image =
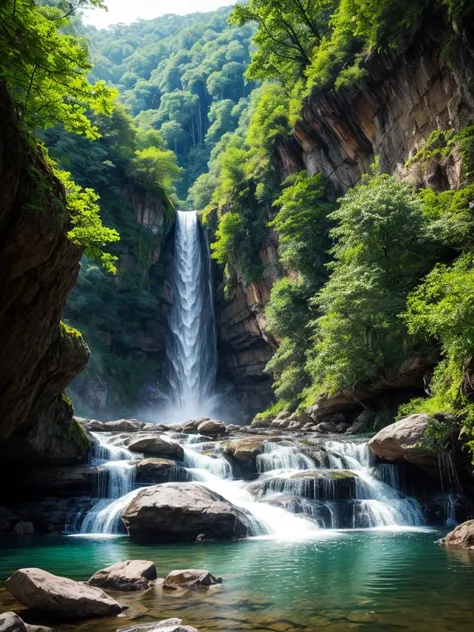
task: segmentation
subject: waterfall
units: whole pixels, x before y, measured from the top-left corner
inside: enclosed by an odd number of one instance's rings
[[[170,327],[170,335],[167,341],[167,354],[169,362],[168,378],[170,386],[170,399],[172,403],[166,413],[168,420],[182,421],[201,416],[211,416],[215,406],[214,389],[217,366],[216,335],[209,252],[207,242],[201,238],[197,215],[195,211],[177,211],[173,273],[173,303],[169,321]]]

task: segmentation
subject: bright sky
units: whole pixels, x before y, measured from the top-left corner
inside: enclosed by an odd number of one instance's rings
[[[84,21],[99,28],[103,28],[109,25],[121,22],[126,23],[131,23],[139,18],[146,19],[151,19],[169,13],[184,15],[189,13],[211,11],[223,6],[227,6],[234,3],[236,0],[122,0],[105,0],[108,7],[108,12],[98,9],[94,9],[87,12],[84,16]]]

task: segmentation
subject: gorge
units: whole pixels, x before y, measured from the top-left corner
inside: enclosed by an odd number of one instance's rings
[[[474,402],[472,344],[474,209],[474,2],[449,0],[332,0],[328,2],[252,0],[206,13],[171,15],[98,29],[84,23],[81,9],[101,9],[100,0],[6,0],[0,3],[0,498],[0,631],[5,632],[118,632],[307,631],[469,632],[474,618]]]

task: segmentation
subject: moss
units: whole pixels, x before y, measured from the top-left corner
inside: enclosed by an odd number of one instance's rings
[[[445,157],[449,156],[453,150],[456,144],[456,140],[457,136],[454,129],[449,129],[447,130],[433,130],[428,139],[421,149],[411,158],[407,162],[405,165],[407,168],[416,163],[420,163],[425,165],[433,159]]]
[[[68,325],[62,321],[60,323],[61,336],[64,337],[73,337],[78,340],[83,340],[82,335],[80,331]]]

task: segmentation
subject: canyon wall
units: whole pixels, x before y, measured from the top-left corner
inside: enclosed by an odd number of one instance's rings
[[[66,298],[76,281],[80,266],[81,250],[67,238],[70,223],[65,204],[65,192],[38,148],[20,132],[8,94],[0,82],[0,292],[2,299],[0,306],[0,458],[3,464],[8,460],[71,462],[81,459],[89,448],[89,440],[81,428],[73,419],[72,405],[63,394],[64,389],[85,366],[90,352],[79,334],[59,324]]]
[[[452,29],[434,16],[421,27],[410,46],[403,51],[371,56],[366,63],[366,77],[350,87],[321,94],[312,94],[305,102],[293,135],[277,146],[277,154],[282,179],[305,168],[310,175],[321,173],[331,181],[336,191],[341,194],[360,180],[377,157],[382,172],[396,173],[418,184],[440,190],[459,187],[460,183],[460,162],[455,154],[431,167],[429,173],[415,165],[409,171],[404,168],[405,163],[423,144],[434,129],[460,129],[473,120],[474,98],[472,92],[474,69],[474,24],[465,24],[465,30],[454,39]],[[263,410],[259,396],[268,403],[272,398],[271,379],[264,371],[265,364],[271,356],[276,344],[266,332],[263,312],[273,283],[281,274],[277,264],[277,239],[269,231],[268,246],[264,245],[260,253],[264,269],[262,280],[247,287],[241,278],[235,277],[230,299],[219,304],[218,321],[220,325],[222,350],[222,369],[232,378],[243,398],[247,395],[249,400],[248,410]],[[372,389],[366,403],[378,400],[384,405],[396,405],[399,390],[423,393],[423,376],[431,364],[428,359],[409,362]],[[351,393],[341,393],[337,397],[317,403],[323,414],[346,410],[352,401],[355,413],[360,409]]]

